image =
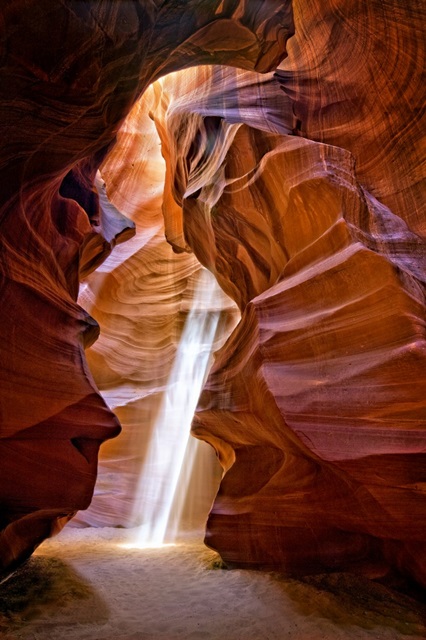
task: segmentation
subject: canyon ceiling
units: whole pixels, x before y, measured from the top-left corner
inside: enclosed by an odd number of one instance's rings
[[[148,0],[98,1],[4,0],[0,9],[1,138],[0,195],[1,372],[0,567],[6,574],[92,500],[101,442],[101,469],[129,457],[142,414],[146,436],[169,372],[200,263],[210,271],[241,312],[241,321],[218,351],[193,420],[193,434],[212,445],[225,472],[208,519],[206,540],[230,565],[276,567],[291,573],[348,570],[395,582],[402,575],[426,587],[426,425],[424,109],[425,9],[421,0],[292,0]],[[128,524],[128,501],[112,504],[107,500],[88,510],[90,524]],[[222,324],[231,326],[237,309],[223,300]],[[133,386],[144,386],[144,398],[131,399]],[[129,466],[118,473],[124,483]]]

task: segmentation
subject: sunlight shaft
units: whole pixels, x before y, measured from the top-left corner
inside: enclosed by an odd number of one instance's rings
[[[165,392],[140,478],[135,506],[135,520],[142,523],[138,530],[138,547],[159,546],[165,542],[169,529],[176,529],[176,524],[169,522],[174,502],[179,498],[179,481],[190,435],[190,427],[200,393],[206,377],[211,359],[211,354],[221,311],[215,303],[218,287],[215,279],[204,267],[200,272],[195,289],[193,303],[186,321]]]

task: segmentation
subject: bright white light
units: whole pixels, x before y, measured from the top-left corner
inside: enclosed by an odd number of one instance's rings
[[[134,542],[126,543],[121,543],[117,545],[121,548],[128,549],[161,549],[167,547],[173,547],[178,546],[174,543],[139,543],[136,539]]]
[[[163,544],[168,530],[170,515],[176,495],[183,463],[190,433],[190,426],[209,365],[213,344],[221,310],[214,304],[219,288],[214,277],[205,269],[201,268],[194,294],[193,305],[188,315],[156,423],[145,463],[140,478],[134,509],[134,519],[143,523],[138,529],[136,547],[159,546]]]

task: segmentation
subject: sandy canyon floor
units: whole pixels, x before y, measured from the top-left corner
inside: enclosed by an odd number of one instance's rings
[[[0,639],[6,640],[251,640],[367,640],[426,639],[426,608],[417,602],[366,580],[344,574],[313,576],[298,581],[275,573],[224,569],[217,554],[203,546],[201,533],[186,534],[175,546],[146,549],[128,548],[134,536],[132,530],[116,529],[81,529],[68,527],[57,537],[44,543],[30,560],[11,578],[0,586]]]

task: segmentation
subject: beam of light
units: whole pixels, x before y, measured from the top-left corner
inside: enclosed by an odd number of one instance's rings
[[[169,547],[173,547],[178,546],[174,543],[146,543],[140,542],[137,537],[133,542],[125,543],[121,543],[116,546],[125,549],[160,549]]]
[[[193,304],[186,321],[165,392],[140,478],[134,506],[134,519],[142,524],[138,529],[137,541],[133,546],[145,548],[149,546],[161,546],[165,541],[167,535],[169,521],[175,499],[180,489],[179,481],[190,435],[190,426],[211,359],[211,354],[221,310],[215,304],[218,286],[213,276],[203,268],[199,274],[194,293]]]

